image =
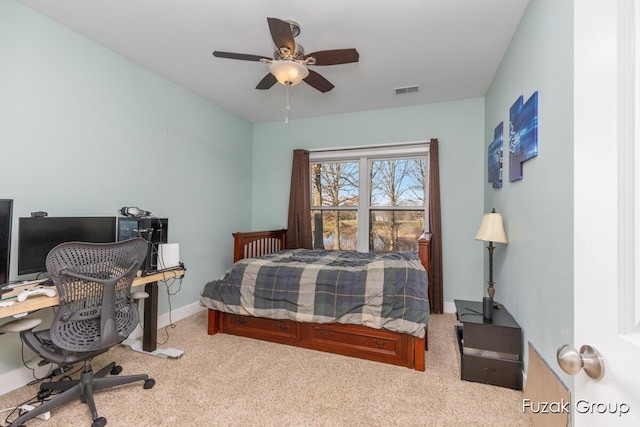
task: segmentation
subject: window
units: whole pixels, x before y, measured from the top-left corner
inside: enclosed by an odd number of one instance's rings
[[[336,250],[357,250],[365,252],[416,251],[419,237],[424,232],[428,213],[427,198],[428,143],[421,143],[377,148],[336,150],[310,153],[311,189],[311,208],[313,243],[314,248]]]

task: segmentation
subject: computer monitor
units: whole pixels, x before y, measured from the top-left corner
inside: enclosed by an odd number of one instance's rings
[[[153,217],[143,218],[118,217],[118,223],[117,240],[120,241],[136,237],[141,237],[151,243],[168,243],[168,218],[151,218]]]
[[[18,275],[42,272],[46,271],[46,258],[50,250],[62,242],[77,241],[99,243],[115,242],[116,238],[116,216],[111,217],[67,217],[19,218],[18,245]]]
[[[11,247],[12,215],[12,210],[13,200],[7,199],[0,199],[0,285],[9,282],[10,257]]]

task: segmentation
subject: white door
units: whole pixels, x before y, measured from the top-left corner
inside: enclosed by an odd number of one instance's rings
[[[640,39],[633,31],[640,32],[639,10],[634,10],[635,0],[575,0],[574,5],[574,186],[574,345],[577,349],[586,344],[598,350],[604,361],[604,377],[598,381],[591,379],[583,370],[574,376],[573,426],[640,426],[640,248],[640,161],[640,146],[635,142],[640,140],[638,64],[634,65],[634,56],[640,64]]]

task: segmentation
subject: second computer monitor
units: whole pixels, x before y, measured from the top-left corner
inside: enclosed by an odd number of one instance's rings
[[[149,242],[147,256],[142,267],[143,272],[146,274],[152,273],[160,269],[158,266],[158,248],[160,244],[168,243],[168,219],[164,218],[138,218],[118,217],[117,238],[118,241],[126,240],[132,238],[141,237]]]
[[[151,243],[168,243],[168,218],[136,218],[122,217],[118,219],[118,227],[117,240],[121,241],[136,237],[141,237]]]

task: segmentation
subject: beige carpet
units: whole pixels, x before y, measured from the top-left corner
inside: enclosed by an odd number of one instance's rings
[[[392,426],[531,426],[530,420],[522,412],[522,392],[459,380],[459,358],[454,331],[455,315],[431,315],[429,349],[426,356],[426,372],[418,372],[405,368],[221,334],[209,337],[206,333],[206,312],[201,312],[177,323],[176,328],[170,330],[170,339],[165,346],[185,350],[184,356],[176,361],[136,353],[121,346],[94,360],[94,370],[114,359],[124,367],[123,374],[147,372],[156,380],[156,387],[146,391],[138,384],[97,392],[96,398],[99,414],[107,418],[109,427],[127,426]],[[86,406],[77,401],[53,411],[50,421],[31,420],[26,427],[53,426],[90,426],[91,416]],[[0,409],[18,404],[34,396],[38,386],[34,385],[0,396]],[[164,339],[164,331],[159,331],[159,339]]]

